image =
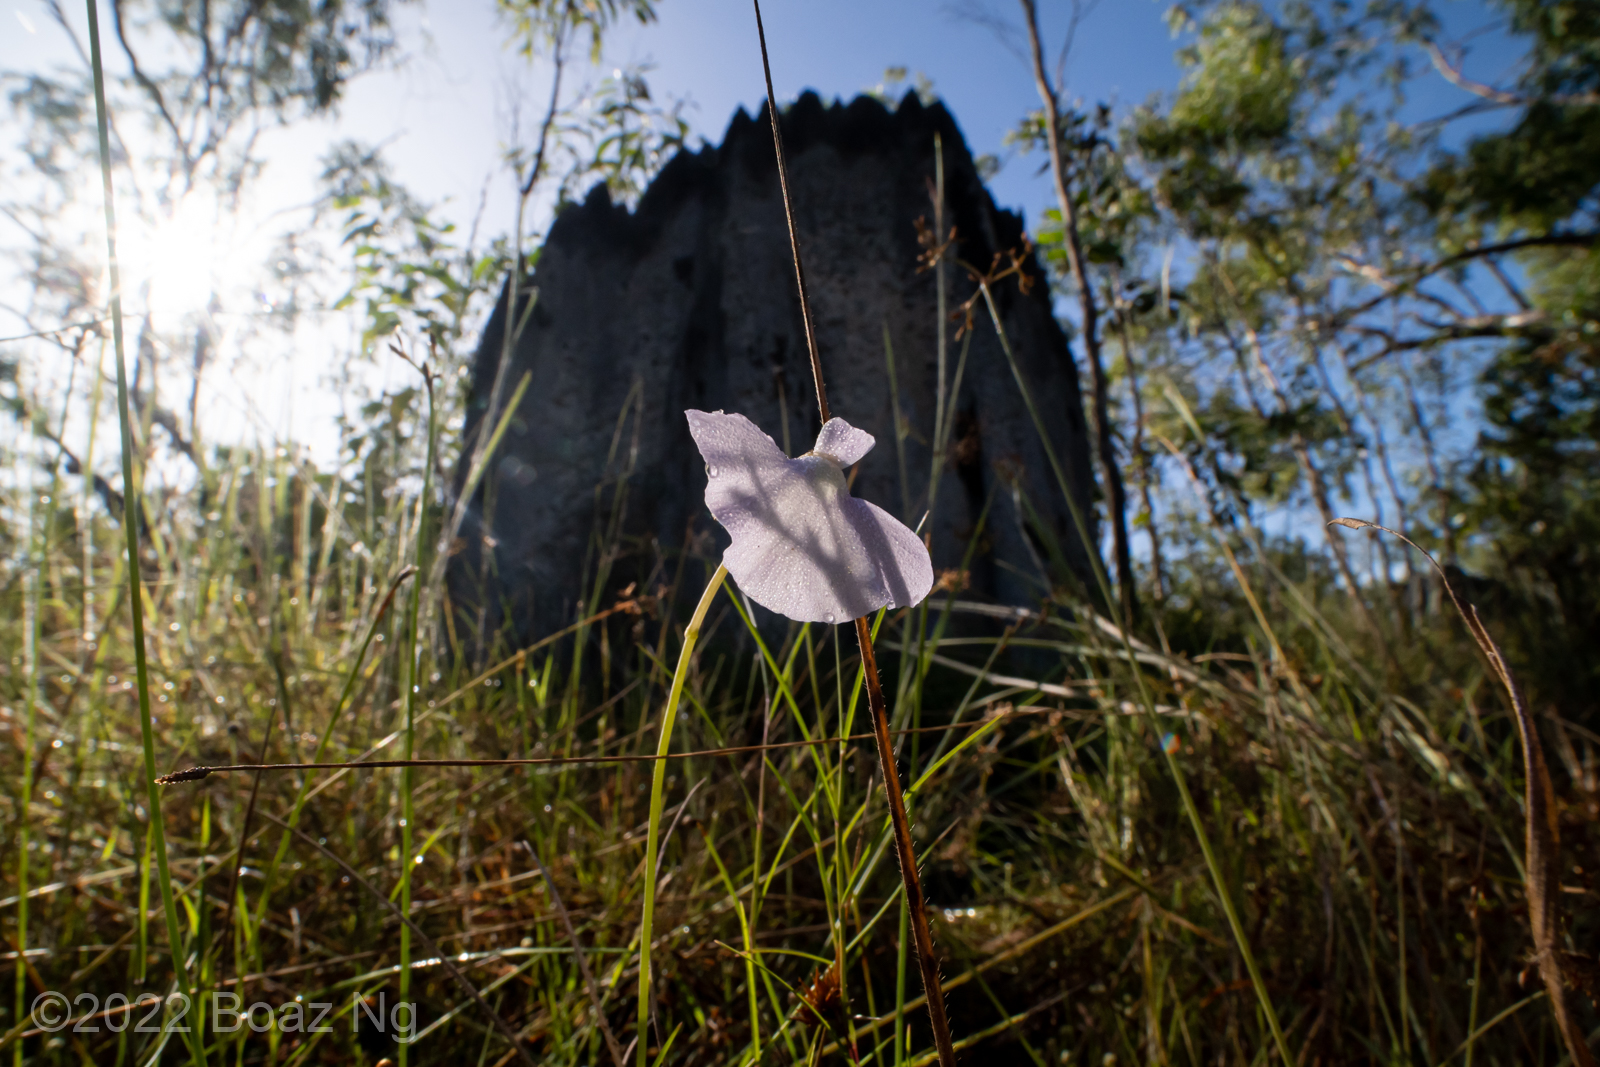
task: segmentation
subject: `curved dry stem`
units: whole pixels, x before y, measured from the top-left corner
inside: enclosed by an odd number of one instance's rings
[[[1423,555],[1438,574],[1451,601],[1506,692],[1511,704],[1524,753],[1526,833],[1525,856],[1529,918],[1534,940],[1537,963],[1555,1019],[1574,1064],[1578,1067],[1594,1067],[1595,1061],[1581,1027],[1569,1006],[1557,943],[1560,937],[1559,840],[1558,813],[1553,786],[1535,724],[1500,648],[1485,627],[1474,605],[1461,599],[1444,570],[1434,557],[1405,535],[1367,520],[1339,517],[1329,523],[1352,529],[1368,529],[1392,535]]]

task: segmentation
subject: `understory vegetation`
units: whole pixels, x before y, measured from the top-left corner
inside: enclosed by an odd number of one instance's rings
[[[879,616],[876,643],[957,1047],[968,1064],[1570,1064],[1541,976],[1529,919],[1524,751],[1508,696],[1425,558],[1391,537],[1326,525],[1344,514],[1386,523],[1430,551],[1503,649],[1534,717],[1556,794],[1560,971],[1582,1032],[1600,1027],[1600,713],[1600,449],[1599,16],[1577,1],[1505,0],[1486,10],[1528,50],[1515,85],[1474,83],[1431,7],[1200,3],[1175,10],[1187,75],[1174,94],[1129,111],[1073,108],[1043,46],[1035,50],[1041,110],[1018,121],[1011,164],[1055,171],[1037,248],[1082,365],[1098,461],[1105,588],[1046,578],[1030,604],[986,603],[948,571],[922,606]],[[98,232],[68,209],[99,197],[92,89],[80,72],[7,81],[33,187],[6,203],[34,336],[2,347],[8,412],[0,579],[1,923],[18,976],[0,1017],[0,1052],[20,1063],[510,1063],[589,1064],[631,1059],[652,754],[690,612],[719,563],[708,535],[670,551],[616,533],[630,487],[627,447],[614,448],[570,625],[527,644],[460,634],[441,579],[455,541],[455,476],[486,466],[460,434],[467,353],[501,278],[537,253],[537,229],[464,243],[367,148],[347,144],[330,158],[314,225],[275,260],[268,321],[239,343],[288,345],[331,278],[358,333],[336,464],[289,440],[225,440],[191,399],[220,342],[193,316],[167,334],[130,314],[128,407],[139,508],[120,474],[113,350]],[[764,614],[729,584],[700,629],[673,737],[653,929],[654,1007],[645,1063],[935,1063],[873,748],[859,656],[848,633]],[[249,181],[250,124],[334,105],[341,85],[391,49],[385,3],[322,24],[284,5],[237,3],[238,33],[183,4],[135,29],[201,65],[108,84],[112,110],[155,117],[148,151],[124,145],[114,173],[144,168],[138,209],[157,216],[196,189]],[[514,42],[558,71],[548,122],[509,159],[527,212],[541,183],[575,197],[597,179],[630,199],[688,130],[636,72],[619,72],[570,105],[559,88],[621,18],[651,18],[651,3],[500,0]],[[148,692],[156,773],[237,764],[439,759],[455,766],[226,772],[163,787],[159,825],[150,812],[139,691]],[[48,989],[112,1013],[47,1033],[27,1013]],[[206,1030],[162,1032],[139,999],[187,991]],[[135,515],[147,669],[136,665],[123,521]],[[1464,115],[1419,114],[1408,94],[1427,78],[1451,84]],[[270,1006],[230,1033],[210,1028],[224,995]],[[362,393],[362,367],[398,366],[406,384]],[[332,1004],[321,1034],[288,1023],[313,1002]],[[948,329],[994,330],[980,298]],[[979,291],[950,268],[951,308]],[[931,472],[911,472],[908,498],[926,497]],[[997,500],[986,522],[1019,521]]]

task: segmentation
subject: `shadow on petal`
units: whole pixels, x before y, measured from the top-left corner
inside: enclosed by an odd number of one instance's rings
[[[692,434],[708,467],[707,506],[733,539],[723,561],[742,590],[760,605],[799,622],[840,623],[886,606],[903,607],[920,602],[932,586],[931,561],[923,544],[902,523],[870,503],[850,497],[838,459],[825,445],[857,459],[872,446],[872,437],[839,419],[831,420],[818,440],[819,452],[790,460],[749,420],[738,414],[687,412]]]

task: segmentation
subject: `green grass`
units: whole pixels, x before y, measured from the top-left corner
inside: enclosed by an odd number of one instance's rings
[[[1437,614],[1408,618],[1415,644],[1397,650],[1407,675],[1390,678],[1334,584],[1247,538],[1230,538],[1237,571],[1199,568],[1162,617],[1171,641],[1196,630],[1187,598],[1221,621],[1208,644],[1166,649],[1153,633],[1124,641],[1081,603],[1019,614],[938,592],[925,607],[885,617],[877,640],[896,730],[993,718],[988,730],[904,734],[899,743],[956,1037],[995,1061],[1268,1062],[1273,1041],[1160,742],[1169,740],[1292,1052],[1325,1062],[1556,1062],[1558,1042],[1531,984],[1521,882],[1520,768],[1508,713],[1453,622]],[[869,741],[676,760],[663,766],[661,832],[666,843],[651,935],[657,995],[645,1053],[653,1060],[674,1031],[668,1062],[793,1062],[853,1045],[864,1062],[914,1062],[932,1050],[905,966],[898,886]],[[201,495],[152,509],[144,566],[155,767],[252,761],[268,728],[277,758],[395,755],[405,739],[407,613],[380,609],[417,553],[415,500],[381,491],[406,473],[402,455],[357,486],[268,449],[217,453]],[[386,892],[397,893],[409,854],[413,915],[447,951],[468,953],[464,971],[544,1063],[594,1063],[608,1057],[561,918],[518,841],[526,837],[546,860],[583,944],[614,1031],[627,1034],[636,999],[651,777],[650,763],[414,772],[413,827],[401,827],[401,771],[264,775],[257,807],[296,822]],[[150,892],[151,933],[138,926],[147,829],[134,645],[125,606],[91,617],[86,593],[114,589],[120,570],[103,509],[62,480],[52,495],[39,574],[38,779],[26,824],[8,807],[7,840],[34,842],[29,929],[40,979],[73,995],[167,991],[175,979],[160,893]],[[398,927],[323,859],[255,819],[230,930],[226,893],[251,779],[233,774],[164,792],[173,892],[198,984],[270,1002],[332,1000],[341,1016],[331,1035],[206,1035],[208,1054],[227,1062],[372,1062],[396,1050],[361,1046],[348,1030],[351,992],[398,994]],[[651,754],[683,634],[665,589],[701,587],[715,560],[662,560],[656,600],[636,600],[583,628],[583,657],[568,635],[477,677],[449,655],[436,588],[420,592],[413,743],[419,757]],[[674,752],[859,734],[856,657],[819,627],[752,628],[736,588],[709,616],[684,676]],[[506,1044],[438,967],[410,972],[423,1026],[448,1018],[409,1050],[412,1063],[499,1062]],[[1564,884],[1582,890],[1594,865],[1580,732],[1549,726],[1566,804]],[[158,1038],[127,1031],[24,1039],[30,1061],[144,1063]],[[842,1009],[811,1029],[796,1021],[794,994],[843,956]],[[5,589],[9,647],[23,649],[25,585]],[[1574,930],[1589,929],[1583,894],[1567,894]],[[21,744],[11,745],[7,781],[24,782]],[[21,674],[11,674],[9,708],[23,712]]]
[[[456,651],[476,636],[445,598],[433,537],[449,523],[429,484],[449,426],[415,389],[348,444],[360,461],[335,473],[314,469],[291,445],[212,447],[192,489],[130,506],[123,543],[89,479],[69,481],[57,464],[8,506],[7,549],[32,561],[0,585],[6,846],[0,923],[35,954],[15,973],[23,1002],[42,988],[105,1001],[190,988],[275,1006],[329,1001],[331,1033],[192,1031],[186,1043],[128,1026],[35,1035],[13,1007],[2,1028],[15,1063],[142,1063],[198,1060],[237,1064],[509,1063],[508,1026],[540,1064],[611,1062],[602,1016],[639,1063],[932,1063],[932,1041],[908,956],[908,925],[852,642],[832,628],[773,622],[731,585],[690,617],[695,590],[716,587],[720,560],[630,543],[614,522],[628,494],[627,449],[614,450],[582,579],[590,592],[573,626],[525,648],[498,634],[482,670]],[[1186,1064],[1349,1064],[1559,1064],[1562,1046],[1538,988],[1523,888],[1521,764],[1510,709],[1447,605],[1364,591],[1380,632],[1407,636],[1381,645],[1326,563],[1198,510],[1171,543],[1172,593],[1130,634],[1095,612],[1114,597],[1060,587],[1030,606],[984,604],[948,582],[920,607],[879,618],[876,642],[956,1042],[967,1063]],[[1593,734],[1544,716],[1562,809],[1563,885],[1572,946],[1593,943],[1596,866]],[[275,759],[638,757],[624,762],[218,775],[157,790],[151,777],[194,764],[252,763],[265,750]],[[417,1000],[419,1039],[406,1049],[350,1025],[378,1001]],[[394,901],[453,961],[500,1023],[420,946],[361,880]],[[151,454],[125,388],[116,344],[127,486]],[[622,560],[650,579],[622,593],[611,579]],[[838,994],[800,1011],[820,980]],[[997,504],[983,522],[1018,521]]]

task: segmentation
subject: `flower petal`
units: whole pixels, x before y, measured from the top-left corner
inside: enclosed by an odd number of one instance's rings
[[[771,471],[790,461],[772,439],[742,414],[729,414],[719,411],[709,413],[697,410],[687,410],[686,415],[693,438],[707,466],[710,479],[717,479],[725,467],[731,472],[736,468],[748,468],[752,471]]]
[[[874,435],[854,427],[843,419],[836,417],[830,419],[821,429],[813,451],[833,457],[845,468],[857,462],[875,446]]]
[[[734,539],[723,561],[742,590],[759,604],[798,621],[837,624],[887,606],[911,606],[926,596],[932,585],[931,561],[921,541],[900,522],[873,505],[850,497],[840,464],[831,453],[787,459],[770,438],[743,416],[689,411],[690,429],[708,466],[707,506]],[[857,459],[871,443],[871,436],[844,424],[841,439]]]

